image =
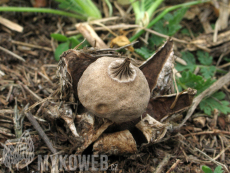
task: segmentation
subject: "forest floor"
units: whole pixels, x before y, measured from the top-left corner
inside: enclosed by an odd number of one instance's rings
[[[134,153],[117,155],[108,155],[108,167],[107,172],[156,172],[197,173],[202,172],[202,166],[207,166],[214,170],[218,166],[222,167],[223,172],[229,172],[230,168],[230,109],[229,105],[230,97],[230,54],[229,49],[230,43],[229,6],[224,0],[219,2],[210,2],[192,6],[183,13],[179,10],[166,15],[152,27],[148,29],[138,38],[138,42],[122,52],[124,56],[129,56],[140,62],[144,61],[154,53],[166,40],[170,36],[174,43],[174,53],[176,57],[174,73],[179,92],[192,88],[197,90],[197,94],[191,102],[191,107],[183,107],[176,114],[170,114],[171,119],[167,134],[159,142],[148,145]],[[73,18],[44,13],[1,12],[0,23],[0,142],[5,145],[0,146],[0,172],[29,172],[38,172],[38,155],[51,155],[52,151],[42,137],[38,134],[37,130],[28,118],[20,118],[21,115],[29,113],[35,117],[55,149],[63,155],[75,153],[78,144],[62,119],[53,120],[43,114],[47,110],[44,105],[45,101],[52,104],[50,97],[58,88],[56,74],[60,53],[74,46],[82,41],[84,36],[87,40],[83,45],[89,47],[97,36],[85,37],[88,31],[79,27],[80,20]],[[127,39],[133,37],[139,27],[135,22],[135,17],[129,5],[122,5],[113,1],[113,14],[109,18],[109,11],[103,1],[97,1],[104,18],[88,22],[92,30],[101,38],[98,42],[102,41],[100,48],[105,48],[112,45],[116,47],[131,43]],[[19,171],[13,163],[10,169],[4,161],[7,146],[16,145],[7,143],[7,140],[14,141],[20,133],[20,127],[22,132],[28,129],[33,142],[35,155],[29,163],[19,163]],[[32,6],[29,2],[6,1],[2,6]],[[160,5],[164,9],[171,5],[175,5],[180,2],[166,1]],[[46,8],[57,9],[57,2],[49,1]],[[88,147],[84,153],[92,154],[92,148]],[[58,34],[65,35],[62,40]],[[100,168],[97,172],[103,172]],[[58,46],[59,51],[55,51]],[[51,37],[53,33],[57,34]],[[207,167],[203,169],[210,170]]]

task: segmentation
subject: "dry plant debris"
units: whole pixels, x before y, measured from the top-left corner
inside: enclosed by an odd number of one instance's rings
[[[228,49],[229,45],[228,14],[228,1],[208,3],[190,8],[188,18],[181,23],[190,33],[190,37],[179,34],[170,37],[157,31],[145,28],[146,34],[142,41],[134,45],[127,38],[133,35],[131,31],[125,36],[118,36],[118,29],[143,29],[133,23],[132,17],[129,13],[129,9],[116,2],[117,14],[122,13],[123,19],[117,16],[84,23],[78,23],[75,31],[69,31],[61,18],[55,16],[47,17],[40,14],[36,16],[27,14],[29,20],[24,20],[26,14],[22,14],[22,20],[6,14],[2,15],[1,29],[0,84],[0,141],[3,145],[1,149],[12,149],[13,153],[24,153],[21,149],[28,137],[33,140],[34,148],[28,148],[31,152],[26,160],[11,167],[12,171],[18,168],[20,172],[26,171],[27,167],[31,170],[36,170],[37,160],[36,155],[43,154],[59,153],[82,155],[86,153],[108,155],[110,164],[118,163],[118,169],[122,172],[201,172],[200,165],[206,165],[212,168],[219,164],[225,172],[229,172],[229,151],[230,121],[228,116],[215,109],[212,117],[200,113],[198,106],[201,100],[211,95],[218,90],[223,90],[226,95],[225,99],[229,101],[229,71],[229,63],[224,60],[229,54]],[[199,49],[207,51],[214,57],[212,64],[225,72],[225,75],[216,74],[217,81],[196,96],[196,90],[189,88],[181,92],[174,89],[173,80],[181,72],[176,72],[174,68],[175,52],[178,57],[180,51],[185,49],[192,51]],[[122,116],[131,114],[126,110],[119,110],[120,105],[109,100],[104,96],[106,104],[113,104],[115,109],[108,114],[106,105],[88,103],[91,93],[84,93],[88,84],[96,87],[98,80],[86,77],[94,74],[89,68],[106,59],[106,63],[100,63],[103,67],[103,75],[108,74],[104,79],[111,88],[116,90],[113,83],[118,82],[128,85],[134,82],[140,74],[144,77],[142,84],[143,88],[135,86],[139,90],[145,90],[146,98],[142,100],[134,88],[130,93],[128,86],[124,92],[128,93],[139,102],[134,102],[141,107],[132,118],[120,119],[115,116],[118,112],[122,112]],[[59,63],[53,61],[53,50],[57,43],[50,40],[50,33],[56,32],[63,33],[81,33],[87,40],[93,48],[71,49],[62,53]],[[147,42],[150,33],[169,39],[148,60],[144,61],[137,60],[138,56],[132,48]],[[194,35],[192,32],[199,22],[205,31],[200,36]],[[6,153],[0,153],[0,162],[8,158]],[[131,48],[128,54],[118,53],[117,50],[127,49]],[[122,48],[108,48],[108,45],[123,46]],[[214,30],[210,24],[215,18],[216,22]],[[176,62],[182,62],[186,67],[190,64],[182,60]],[[117,36],[113,41],[108,33]],[[33,149],[36,157],[30,159]],[[28,129],[32,129],[27,134],[22,132]],[[13,28],[22,34],[18,36]],[[53,167],[52,171],[57,171],[58,167]],[[194,73],[199,73],[199,69],[195,69]],[[2,172],[7,169],[3,165]],[[108,17],[108,10],[104,9]],[[188,110],[187,115],[182,112]],[[94,110],[99,105],[100,109]],[[120,95],[118,99],[124,99]],[[106,8],[105,2],[102,7]],[[110,80],[109,75],[114,79]],[[18,139],[23,133],[22,138]]]

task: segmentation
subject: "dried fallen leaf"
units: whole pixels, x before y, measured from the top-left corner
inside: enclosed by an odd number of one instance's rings
[[[110,46],[110,47],[114,47],[116,45],[120,47],[130,44],[130,42],[128,38],[126,36],[122,35],[123,36],[118,36],[111,41]],[[130,46],[127,48],[130,52],[134,52],[134,48],[131,46]]]

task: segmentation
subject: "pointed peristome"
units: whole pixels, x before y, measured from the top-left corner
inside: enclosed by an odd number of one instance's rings
[[[139,67],[142,71],[146,78],[148,82],[151,93],[155,87],[156,87],[158,78],[167,60],[173,56],[173,43],[172,39],[168,39],[164,45],[153,55]]]
[[[108,68],[108,73],[109,75],[112,79],[121,83],[125,83],[130,82],[135,80],[136,76],[136,70],[135,70],[133,65],[131,64],[131,60],[128,58],[124,59],[124,60],[122,59],[116,60],[111,63]]]

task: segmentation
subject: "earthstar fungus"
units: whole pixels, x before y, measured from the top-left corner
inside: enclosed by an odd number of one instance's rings
[[[174,61],[173,54],[173,41],[169,38],[164,45],[153,55],[139,67],[133,65],[132,60],[128,58],[124,58],[114,49],[100,49],[92,48],[80,50],[71,49],[63,53],[60,59],[58,71],[60,79],[60,96],[61,100],[68,102],[71,95],[75,95],[75,99],[80,105],[75,111],[79,120],[75,124],[78,133],[85,141],[76,150],[76,154],[80,154],[93,143],[93,151],[98,154],[100,153],[115,154],[131,154],[139,150],[138,146],[145,146],[159,142],[166,134],[169,124],[161,121],[170,115],[181,112],[188,108],[191,104],[195,94],[194,90],[185,91],[179,97],[173,109],[170,108],[176,97],[176,94],[172,94],[172,70]],[[77,133],[72,126],[70,128],[75,137]],[[114,141],[117,137],[124,142]],[[124,146],[132,146],[132,150]],[[87,122],[92,119],[94,123]],[[145,139],[142,141],[137,141],[141,139]],[[138,130],[138,136],[136,136]]]
[[[132,64],[128,58],[124,59],[120,58],[105,57],[101,57],[94,62],[85,70],[78,83],[78,96],[80,101],[84,107],[97,116],[101,118],[106,118],[114,122],[119,123],[130,121],[139,117],[143,114],[149,102],[150,96],[150,92],[147,80],[140,69]]]

